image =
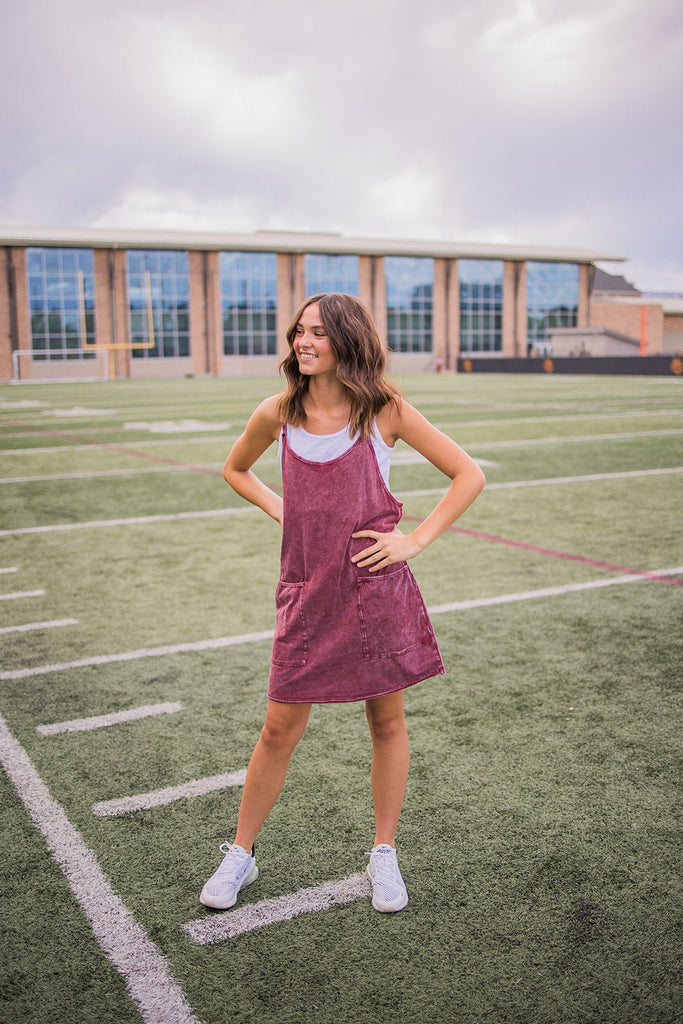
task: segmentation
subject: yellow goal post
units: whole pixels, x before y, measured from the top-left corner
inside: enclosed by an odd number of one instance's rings
[[[151,278],[149,271],[145,271],[145,285],[147,340],[143,342],[130,342],[90,343],[87,339],[84,274],[78,270],[78,308],[81,346],[77,348],[64,346],[57,348],[15,350],[12,354],[13,383],[38,382],[60,382],[104,380],[111,381],[116,379],[115,364],[115,352],[120,351],[148,350],[154,348],[156,343],[152,300]],[[88,372],[93,368],[93,361],[96,368],[95,373]]]
[[[88,343],[87,338],[84,285],[84,277],[83,272],[78,270],[78,279],[79,309],[82,343],[82,350],[86,352],[103,351],[108,354],[108,380],[114,380],[116,376],[115,369],[115,352],[153,349],[155,345],[155,335],[150,271],[145,271],[145,291],[147,322],[147,342],[130,342]]]

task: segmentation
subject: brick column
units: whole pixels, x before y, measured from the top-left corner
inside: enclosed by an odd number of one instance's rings
[[[127,256],[125,250],[115,250],[109,264],[110,279],[113,296],[113,315],[112,340],[119,344],[131,344],[128,309],[127,276]],[[127,380],[131,375],[131,350],[116,351],[116,376]]]
[[[11,249],[8,247],[1,250],[2,263],[0,267],[0,380],[10,380],[13,374],[12,359],[12,351],[13,347],[12,328],[14,313],[11,307],[11,293],[12,289],[11,278],[13,271],[11,260]]]
[[[221,290],[219,260],[219,252],[213,251],[204,254],[204,274],[206,294],[208,362],[207,372],[215,375],[221,372],[223,357],[223,324],[221,300]]]
[[[516,283],[515,298],[516,342],[515,356],[527,356],[528,321],[527,312],[527,272],[526,263],[519,263]]]
[[[111,269],[112,251],[105,249],[93,249],[95,345],[109,345],[114,343],[114,328],[112,281]],[[104,361],[104,365],[108,367],[108,372],[113,372],[115,376],[119,375],[116,368],[118,354],[114,351],[98,350],[95,355],[99,365]],[[85,349],[86,338],[82,338],[81,343]]]
[[[578,308],[577,327],[584,328],[589,325],[589,287],[591,266],[588,264],[579,264],[579,278],[578,287],[579,291],[578,300]]]
[[[290,318],[307,297],[305,281],[305,257],[303,253],[297,253],[291,257],[292,261],[292,305]]]
[[[438,365],[442,369],[446,367],[447,345],[447,329],[446,260],[441,258],[434,258],[432,325],[434,370]]]
[[[373,275],[373,257],[362,255],[359,258],[358,297],[368,308],[372,313],[373,301],[373,291],[372,287]]]
[[[517,352],[516,338],[517,316],[516,310],[517,292],[516,284],[517,270],[520,264],[511,261],[504,261],[502,304],[502,357],[513,357],[523,353]]]
[[[383,257],[372,257],[374,269],[373,296],[372,307],[373,315],[378,332],[385,349],[387,349],[387,312],[386,283]]]
[[[460,351],[460,295],[458,259],[449,259],[447,263],[446,283],[447,333],[446,368],[457,372],[457,363]]]
[[[204,274],[204,266],[203,253],[199,251],[189,251],[189,309],[190,351],[192,370],[193,374],[202,375],[208,373],[208,342],[206,292]]]
[[[112,296],[109,265],[111,250],[101,249],[94,249],[93,254],[95,298],[95,344],[109,345],[113,343],[113,333]],[[86,338],[81,341],[85,343]]]
[[[280,253],[277,256],[277,310],[276,315],[277,353],[280,358],[284,357],[288,351],[288,346],[286,338],[286,331],[290,321],[293,310],[292,305],[292,270],[291,263],[293,258],[290,254]]]
[[[14,311],[15,317],[17,349],[22,350],[30,350],[32,346],[31,327],[29,307],[26,249],[22,247],[8,249],[14,268]],[[32,375],[32,361],[30,356],[22,356],[21,361],[24,379],[29,379]]]

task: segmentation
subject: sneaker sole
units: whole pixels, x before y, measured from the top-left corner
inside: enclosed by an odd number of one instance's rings
[[[212,909],[221,910],[229,909],[235,905],[240,891],[257,880],[259,876],[259,870],[255,862],[250,868],[231,902],[221,902],[215,897],[205,892],[205,887],[200,894],[199,901],[202,905]]]

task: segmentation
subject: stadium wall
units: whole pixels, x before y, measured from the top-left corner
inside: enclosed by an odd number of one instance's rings
[[[458,371],[466,373],[525,373],[568,374],[597,374],[679,376],[683,375],[683,359],[677,356],[645,356],[599,357],[566,357],[481,359],[462,357],[458,359]]]

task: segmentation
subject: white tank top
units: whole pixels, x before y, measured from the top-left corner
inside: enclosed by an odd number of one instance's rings
[[[348,425],[341,430],[332,434],[321,435],[311,434],[302,427],[287,425],[288,441],[293,452],[303,458],[317,462],[331,461],[344,453],[355,443],[358,435],[351,438]],[[376,455],[381,475],[388,489],[391,456],[394,449],[385,442],[374,423],[371,435],[371,442]],[[280,435],[279,446],[279,456],[281,459],[282,435]]]

